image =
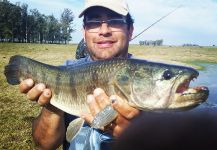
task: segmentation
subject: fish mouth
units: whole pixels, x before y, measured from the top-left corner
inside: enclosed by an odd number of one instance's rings
[[[200,86],[190,87],[190,83],[196,79],[198,75],[191,75],[193,76],[183,78],[178,81],[182,81],[176,86],[174,95],[173,97],[175,102],[172,102],[170,108],[178,108],[189,107],[193,107],[198,105],[206,101],[208,97],[209,93],[209,89],[208,88],[204,86]]]

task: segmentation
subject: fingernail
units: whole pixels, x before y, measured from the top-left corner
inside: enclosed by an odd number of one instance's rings
[[[113,104],[117,102],[117,100],[116,99],[112,99],[111,101]]]
[[[44,91],[43,94],[45,97],[50,97],[50,92],[46,91]]]
[[[92,95],[87,95],[87,103],[91,103],[94,99],[94,96]]]
[[[25,82],[29,87],[33,86],[34,83],[32,79],[26,79]]]
[[[45,85],[40,83],[40,84],[37,85],[37,90],[42,91],[45,89]]]
[[[117,103],[117,98],[115,96],[111,96],[110,99],[112,104]]]
[[[94,90],[94,96],[98,96],[103,93],[103,90],[100,88],[98,88]]]
[[[41,104],[40,100],[38,100],[38,104],[41,106],[42,106],[42,102]]]

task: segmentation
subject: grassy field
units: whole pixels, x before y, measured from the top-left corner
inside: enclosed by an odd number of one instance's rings
[[[178,64],[191,66],[197,69],[201,69],[201,66],[198,65],[198,63],[217,63],[217,47],[186,47],[166,46],[162,46],[158,47],[146,46],[147,47],[136,45],[132,45],[130,48],[130,52],[136,55],[137,57],[146,59],[154,61],[163,62],[174,64]]]
[[[6,83],[5,77],[3,73],[4,71],[4,67],[8,62],[9,58],[13,55],[19,54],[27,56],[46,63],[54,65],[58,65],[63,64],[65,59],[74,59],[75,53],[76,45],[56,45],[42,44],[44,45],[36,44],[14,44],[0,43],[0,149],[35,149],[34,144],[31,137],[31,123],[33,119],[37,116],[40,111],[40,107],[33,103],[28,101],[24,95],[19,93],[17,86],[11,86]],[[197,64],[199,62],[204,62],[217,63],[217,47],[151,47],[147,47],[135,45],[130,45],[130,52],[134,54],[136,57],[148,59],[154,61],[158,61],[179,64],[185,64],[200,68]]]

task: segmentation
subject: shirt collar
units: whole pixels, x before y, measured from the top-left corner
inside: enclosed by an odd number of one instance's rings
[[[86,63],[87,62],[92,62],[93,61],[89,55],[85,58]],[[129,53],[128,54],[128,58],[127,56],[128,59],[133,57],[133,55]]]

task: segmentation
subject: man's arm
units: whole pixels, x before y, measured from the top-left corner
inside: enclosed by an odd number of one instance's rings
[[[65,137],[65,131],[64,116],[64,112],[49,104],[52,95],[50,90],[46,88],[44,84],[38,84],[34,86],[34,84],[33,80],[29,79],[26,80],[22,81],[19,86],[20,90],[21,93],[25,93],[27,94],[27,98],[33,101],[36,101],[39,105],[43,106],[42,110],[40,114],[33,122],[32,128],[32,132],[33,138],[35,142],[39,149],[55,149],[61,145]]]

